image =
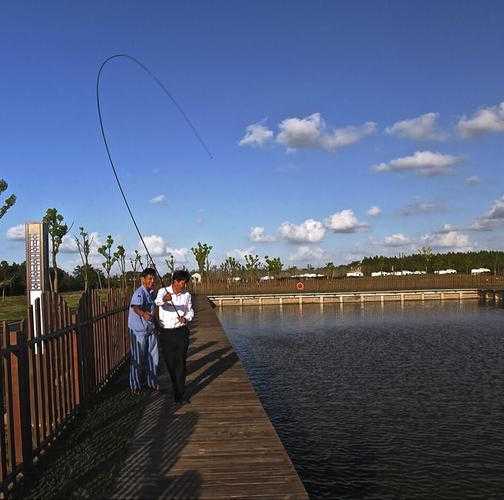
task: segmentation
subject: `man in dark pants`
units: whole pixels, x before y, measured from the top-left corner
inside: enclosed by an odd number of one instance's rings
[[[173,386],[175,402],[180,403],[190,403],[189,397],[185,395],[186,361],[189,342],[189,329],[187,325],[194,317],[190,292],[185,291],[191,275],[186,270],[177,270],[173,273],[171,286],[159,289],[154,303],[159,307],[159,334],[158,339],[163,357],[167,366]]]

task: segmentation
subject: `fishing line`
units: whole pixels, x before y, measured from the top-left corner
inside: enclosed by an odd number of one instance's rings
[[[108,143],[104,127],[101,108],[100,91],[100,84],[102,72],[105,65],[114,59],[123,58],[134,62],[150,76],[170,99],[191,129],[201,145],[211,159],[213,159],[212,154],[195,127],[183,109],[161,81],[150,70],[150,69],[137,59],[127,54],[116,54],[107,58],[101,65],[98,72],[96,82],[96,100],[101,133],[104,143],[109,161],[111,167],[118,187],[130,217],[137,232],[141,242],[160,280],[162,287],[166,288],[162,278],[146,245],[127,198],[116,169]],[[177,309],[174,304],[170,301],[178,316],[180,316]]]

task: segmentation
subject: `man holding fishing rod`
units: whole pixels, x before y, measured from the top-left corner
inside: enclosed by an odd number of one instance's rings
[[[158,340],[161,346],[162,352],[173,386],[175,402],[181,404],[190,403],[189,397],[185,394],[186,362],[189,340],[189,329],[187,325],[194,317],[190,292],[186,292],[186,287],[191,278],[189,272],[184,270],[177,270],[173,273],[171,286],[159,288],[155,301],[155,305],[159,306],[159,317]]]

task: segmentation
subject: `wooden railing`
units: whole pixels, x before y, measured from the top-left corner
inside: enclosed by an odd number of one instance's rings
[[[341,278],[335,279],[325,278],[293,279],[277,279],[263,282],[253,281],[232,282],[222,281],[204,281],[199,284],[191,284],[192,292],[204,295],[224,295],[290,293],[300,293],[296,286],[299,281],[303,283],[303,291],[311,293],[358,291],[369,291],[439,289],[486,288],[490,286],[504,287],[504,276],[483,275],[479,276],[463,275],[426,275],[424,276],[393,276],[381,277]]]
[[[100,298],[97,292],[89,292],[82,295],[76,315],[72,313],[60,295],[45,293],[28,312],[26,320],[14,325],[0,322],[0,410],[2,417],[0,429],[0,494],[6,496],[16,477],[31,465],[35,457],[56,438],[63,427],[79,408],[85,402],[104,385],[125,360],[129,352],[127,321],[129,298],[118,289],[108,293],[106,299]]]

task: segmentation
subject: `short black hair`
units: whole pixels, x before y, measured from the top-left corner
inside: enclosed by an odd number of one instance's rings
[[[141,274],[141,277],[145,277],[151,275],[155,277],[156,277],[157,274],[155,269],[153,268],[148,267],[143,270]]]
[[[172,278],[172,282],[175,281],[179,281],[183,280],[184,281],[189,282],[191,278],[191,276],[189,272],[185,270],[175,270],[173,273]]]

